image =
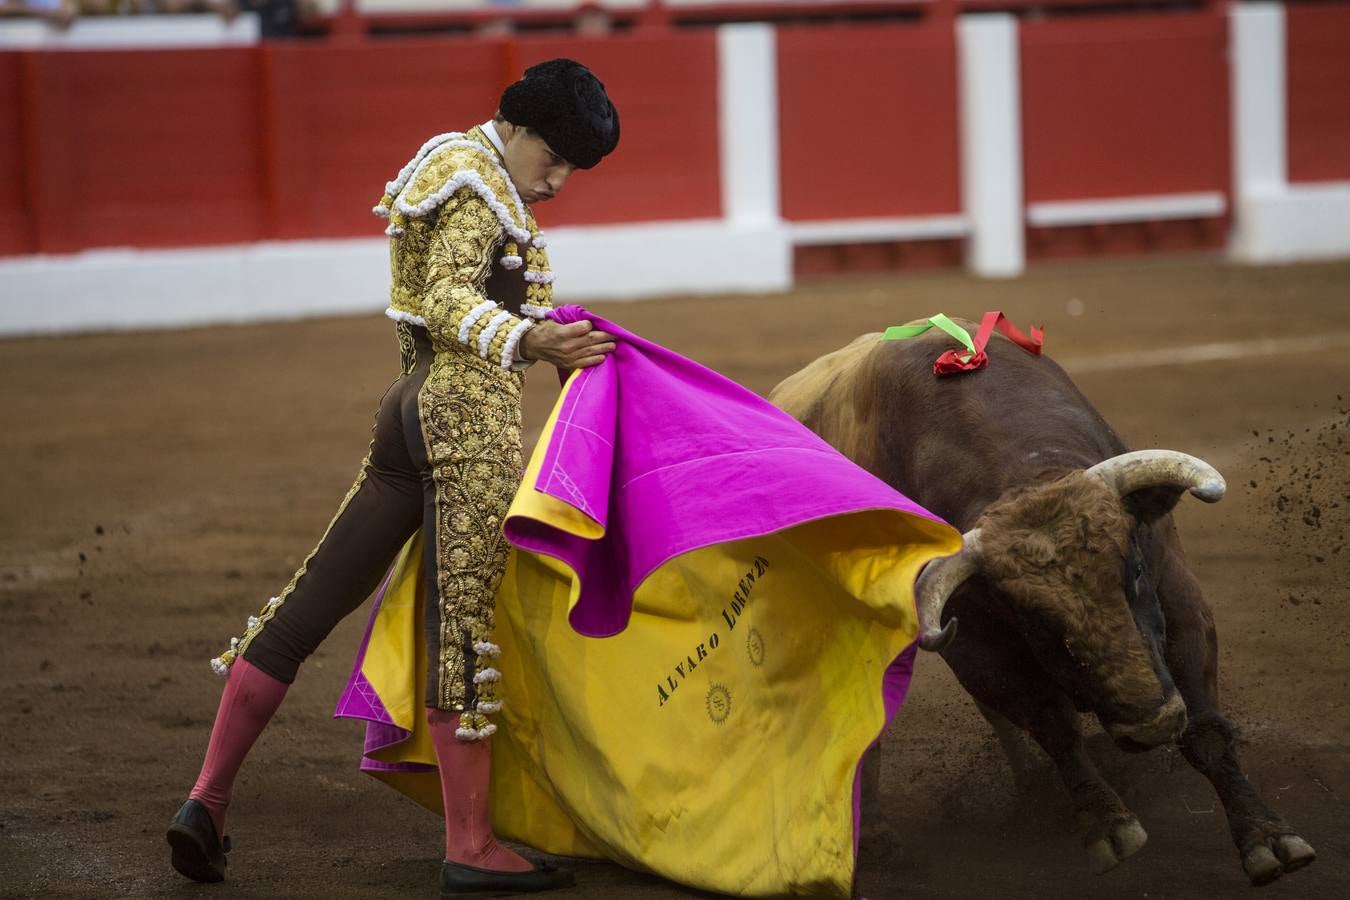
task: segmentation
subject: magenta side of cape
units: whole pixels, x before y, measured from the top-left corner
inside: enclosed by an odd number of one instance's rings
[[[883,678],[882,692],[885,721],[882,731],[867,749],[872,752],[879,744],[881,737],[899,710],[906,696],[912,679],[914,663],[918,647],[917,641],[911,643],[888,667]],[[862,784],[862,769],[865,757],[858,760],[853,785],[853,850],[857,855],[861,830]]]
[[[894,509],[933,519],[937,518],[849,460],[794,419],[754,393],[711,370],[575,306],[564,306],[551,313],[561,323],[590,318],[598,329],[617,335],[617,348],[605,363],[581,371],[563,403],[535,488],[581,510],[607,528],[601,540],[584,540],[522,518],[507,519],[505,534],[514,545],[563,560],[579,575],[582,591],[569,621],[580,634],[604,638],[627,627],[634,590],[646,576],[673,557],[710,545],[767,534],[821,518],[869,509]]]
[[[392,569],[386,575],[377,592],[368,623],[357,651],[352,672],[334,710],[333,717],[363,720],[367,722],[361,765],[361,771],[413,772],[431,770],[435,767],[411,763],[387,763],[373,758],[368,754],[405,741],[410,737],[410,732],[395,725],[377,692],[364,676],[362,669],[375,621],[393,575]]]

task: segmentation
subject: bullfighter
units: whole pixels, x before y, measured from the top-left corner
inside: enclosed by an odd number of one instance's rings
[[[495,118],[465,132],[433,136],[389,184],[375,212],[389,220],[391,280],[390,318],[396,322],[402,373],[380,402],[368,456],[322,539],[282,591],[262,608],[211,665],[227,679],[199,778],[167,830],[173,868],[194,881],[222,881],[229,844],[223,828],[236,774],[305,660],[340,621],[368,597],[402,546],[419,527],[426,537],[427,718],[438,760],[444,802],[446,843],[440,878],[441,896],[478,892],[547,890],[573,883],[570,872],[528,861],[496,841],[489,818],[491,716],[502,707],[495,690],[494,597],[508,558],[501,525],[522,473],[521,402],[525,368],[538,359],[567,370],[597,365],[615,348],[612,337],[585,320],[563,325],[548,319],[554,276],[530,205],[556,196],[575,169],[590,169],[617,146],[620,120],[600,80],[585,66],[564,58],[533,66],[503,92]]]

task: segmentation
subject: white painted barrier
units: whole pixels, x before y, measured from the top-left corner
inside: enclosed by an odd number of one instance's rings
[[[967,265],[975,274],[992,277],[1010,277],[1022,273],[1025,262],[1024,248],[1019,55],[1017,18],[1009,14],[962,15],[957,22],[960,110],[961,182],[965,212],[972,228],[967,251]]]
[[[1252,263],[1274,263],[1350,256],[1350,182],[1290,185],[1287,174],[1286,37],[1284,4],[1276,2],[1251,2],[1234,5],[1230,11],[1230,80],[1233,102],[1232,131],[1235,213],[1229,252],[1235,260]]]

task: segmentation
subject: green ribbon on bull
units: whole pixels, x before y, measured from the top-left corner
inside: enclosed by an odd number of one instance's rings
[[[938,313],[928,319],[926,323],[913,325],[891,326],[882,335],[882,340],[896,340],[914,338],[933,327],[937,327],[961,343],[969,351],[966,360],[977,353],[973,340],[967,331],[944,314]]]

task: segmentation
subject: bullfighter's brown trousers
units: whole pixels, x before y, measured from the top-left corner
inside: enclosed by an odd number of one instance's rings
[[[468,628],[442,628],[437,556],[438,518],[437,489],[419,415],[419,397],[436,357],[425,328],[401,322],[398,327],[404,362],[403,373],[384,394],[376,416],[370,450],[354,485],[315,551],[298,572],[287,593],[244,644],[242,657],[264,672],[285,683],[293,682],[299,667],[342,619],[355,610],[376,588],[396,555],[418,527],[424,528],[426,601],[424,628],[428,668],[426,705],[439,707],[443,634],[452,634],[462,645],[454,656],[463,661],[464,671],[450,677],[468,687],[467,707],[472,709],[476,655],[473,635]]]

